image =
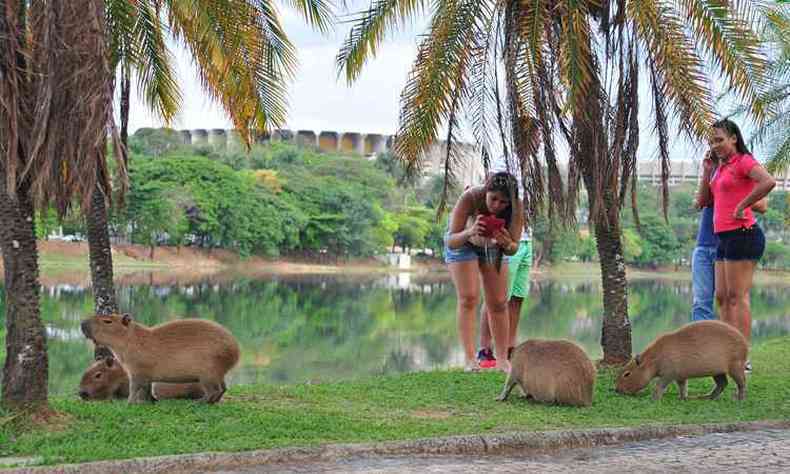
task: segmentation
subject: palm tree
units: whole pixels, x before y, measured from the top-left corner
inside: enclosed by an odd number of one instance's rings
[[[766,11],[766,26],[764,35],[771,46],[773,57],[767,74],[769,78],[769,86],[762,96],[763,100],[773,108],[772,113],[764,123],[757,128],[751,140],[753,144],[766,145],[768,152],[767,170],[775,174],[787,169],[790,165],[790,7],[783,10],[778,9]]]
[[[107,60],[105,36],[105,12],[103,0],[42,1],[0,0],[0,181],[0,240],[5,270],[6,312],[6,355],[2,381],[2,405],[14,409],[31,406],[47,407],[47,369],[46,334],[40,318],[38,266],[33,215],[35,208],[44,209],[53,204],[62,217],[74,199],[80,199],[83,205],[88,203],[97,184],[108,186],[106,160],[107,125],[111,124],[112,74]]]
[[[128,135],[129,98],[132,76],[136,79],[148,106],[168,123],[174,118],[181,105],[181,97],[172,66],[172,55],[165,44],[168,33],[194,57],[203,86],[210,96],[218,100],[249,144],[253,130],[264,130],[281,126],[286,118],[286,89],[296,67],[295,51],[281,26],[277,10],[271,1],[232,0],[216,1],[194,0],[107,0],[111,62],[120,77],[121,93],[120,107],[121,139],[125,146]],[[110,314],[118,311],[113,282],[113,267],[107,220],[108,189],[97,189],[86,216],[96,314]],[[312,26],[323,31],[329,28],[333,18],[331,8],[322,0],[299,0],[291,3]],[[105,351],[99,348],[95,356],[105,355]]]
[[[589,199],[589,214],[601,263],[604,315],[601,341],[605,363],[622,363],[631,355],[631,327],[628,313],[626,276],[621,239],[620,210],[630,200],[634,209],[637,149],[639,144],[640,79],[646,74],[663,173],[664,215],[668,196],[670,126],[694,140],[705,136],[714,116],[706,61],[711,61],[758,118],[766,112],[758,99],[766,62],[753,29],[757,17],[751,12],[756,2],[621,0],[439,0],[432,2],[413,0],[374,0],[367,11],[360,12],[337,57],[338,70],[351,84],[387,36],[413,18],[429,13],[430,24],[401,97],[400,126],[393,150],[414,170],[419,170],[422,155],[446,123],[446,141],[454,143],[464,114],[470,117],[471,127],[486,166],[494,148],[514,157],[526,185],[525,208],[532,217],[545,206],[550,217],[568,224],[574,220],[580,182],[584,183]],[[556,140],[563,140],[570,150],[565,183],[561,176]],[[453,146],[447,146],[446,179],[452,181],[457,163]]]

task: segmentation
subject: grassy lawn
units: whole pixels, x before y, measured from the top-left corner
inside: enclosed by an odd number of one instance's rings
[[[593,408],[583,409],[538,405],[513,396],[505,403],[494,402],[505,377],[494,373],[468,374],[456,370],[378,377],[348,382],[284,386],[261,385],[233,387],[220,404],[211,407],[188,401],[169,401],[150,406],[129,406],[124,402],[82,402],[73,398],[55,398],[50,405],[63,415],[47,426],[27,427],[0,411],[0,456],[42,456],[47,464],[210,451],[237,451],[290,446],[308,446],[328,443],[384,441],[464,434],[666,424],[685,424],[790,418],[790,336],[767,342],[755,347],[751,356],[756,372],[750,377],[746,402],[733,401],[734,386],[732,382],[718,401],[695,400],[679,402],[674,385],[660,403],[653,402],[648,390],[633,398],[613,393],[613,373],[600,373]],[[713,380],[701,379],[690,382],[690,395],[701,394],[711,389]]]

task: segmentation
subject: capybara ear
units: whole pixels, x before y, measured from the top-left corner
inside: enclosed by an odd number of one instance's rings
[[[106,365],[108,368],[112,368],[113,366],[115,361],[114,357],[106,357],[104,360]]]
[[[635,357],[635,362],[637,366],[640,366],[641,362],[641,356],[640,354],[636,354]]]
[[[123,314],[122,319],[121,321],[124,326],[128,326],[132,319],[132,317],[127,313],[128,314]]]

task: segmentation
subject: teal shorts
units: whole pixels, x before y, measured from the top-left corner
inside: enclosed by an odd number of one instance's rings
[[[509,277],[508,294],[508,300],[512,297],[518,297],[524,299],[529,295],[529,275],[532,264],[532,249],[531,240],[519,241],[519,247],[516,253],[508,259],[508,273]]]

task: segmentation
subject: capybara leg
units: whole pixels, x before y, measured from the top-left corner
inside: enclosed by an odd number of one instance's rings
[[[676,382],[679,390],[679,396],[680,400],[687,400],[688,398],[688,384],[687,380],[679,380]]]
[[[724,390],[728,384],[727,376],[724,374],[720,374],[713,376],[716,385],[713,390],[706,398],[713,400],[717,399]]]
[[[226,386],[224,382],[224,381],[219,384],[219,391],[214,395],[213,399],[208,403],[216,403],[220,401],[224,395],[226,391]]]
[[[662,398],[667,388],[671,383],[673,381],[660,378],[656,383],[653,395],[653,399],[657,401]]]
[[[739,364],[739,366],[731,370],[730,375],[736,383],[737,387],[737,391],[735,395],[735,399],[740,400],[744,400],[746,395],[746,379],[745,370],[743,364]]]
[[[152,394],[152,384],[150,381],[138,379],[132,379],[130,382],[130,392],[128,402],[134,404],[153,402],[157,401]]]
[[[202,385],[204,393],[204,398],[201,400],[210,404],[216,403],[221,398],[223,391],[220,384],[215,382],[202,382]]]
[[[508,375],[508,377],[501,393],[496,399],[498,401],[505,401],[508,397],[511,391],[517,383],[516,379],[512,375]]]

